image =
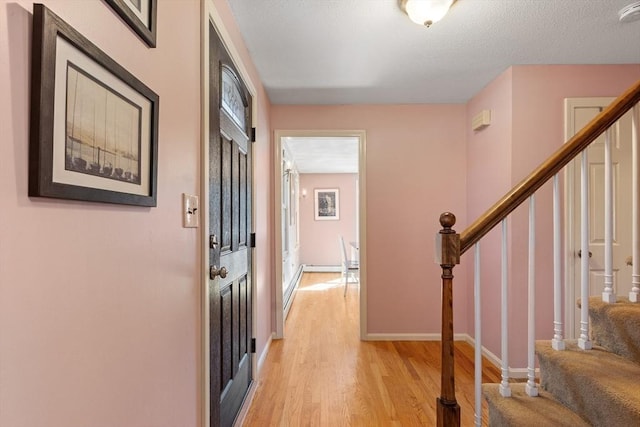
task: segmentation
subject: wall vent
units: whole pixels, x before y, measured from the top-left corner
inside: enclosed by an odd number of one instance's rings
[[[490,125],[491,121],[491,110],[483,110],[473,117],[472,122],[472,131],[478,131],[483,129]]]

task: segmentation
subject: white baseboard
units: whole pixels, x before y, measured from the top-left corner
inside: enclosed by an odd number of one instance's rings
[[[258,377],[260,373],[267,356],[272,342],[274,337],[274,333],[272,333],[269,337],[269,338],[262,352],[261,353],[257,363],[257,367],[256,371],[254,375],[254,381]]]
[[[441,334],[437,333],[407,334],[403,333],[397,334],[389,334],[369,333],[361,339],[364,341],[441,341]],[[482,355],[493,365],[500,370],[502,366],[502,359],[483,346],[482,349]],[[528,371],[527,367],[521,368],[517,368],[509,367],[509,377],[515,379],[527,379]],[[475,339],[466,333],[458,333],[454,334],[454,341],[464,341],[475,348]],[[273,336],[271,336],[260,357],[258,364],[258,375],[266,358]],[[535,376],[539,378],[539,368],[535,368]]]
[[[440,335],[438,334],[386,334],[370,333],[363,337],[363,340],[370,341],[436,341],[440,340]]]
[[[305,263],[303,270],[305,272],[340,272],[342,271],[340,266],[336,266],[316,265],[306,265]]]
[[[244,421],[254,398],[257,387],[257,381],[253,381],[251,384],[243,402],[239,412],[233,424],[233,427],[241,427],[244,423]]]
[[[366,335],[362,340],[371,341],[441,341],[441,334],[436,333],[426,334],[382,334],[372,333]],[[502,360],[496,355],[483,346],[482,349],[482,355],[493,365],[500,370],[502,365]],[[527,378],[528,372],[527,368],[513,368],[509,367],[509,378],[520,379]],[[475,339],[466,333],[454,334],[454,341],[464,341],[475,348]],[[536,367],[536,377],[539,377],[539,369]]]
[[[415,334],[406,334],[402,333],[398,334],[387,334],[369,333],[362,340],[371,341],[441,341],[441,334],[437,333]],[[468,341],[468,334],[454,334],[454,341]]]
[[[496,368],[501,369],[502,364],[502,360],[496,355],[483,346],[482,349],[482,355],[492,363]],[[475,348],[475,339],[468,334],[460,334],[464,336],[464,340],[468,343]]]
[[[246,395],[239,412],[234,422],[233,427],[238,427],[242,426],[256,392],[258,382],[258,378],[267,356],[274,336],[273,332],[269,337],[269,338],[262,352],[261,352],[256,364],[256,369],[253,375],[253,380]]]
[[[502,368],[502,362],[501,358],[496,355],[492,352],[487,349],[486,347],[482,346],[482,355],[499,370],[503,369]],[[526,379],[528,375],[528,370],[526,367],[522,368],[518,368],[508,367],[509,377],[515,379]],[[475,348],[475,339],[467,334],[459,334],[464,336],[464,340],[470,344],[471,346]],[[540,376],[539,368],[535,368],[535,376],[538,377]]]
[[[509,368],[509,376],[510,378],[519,379],[524,379],[528,378],[528,369],[526,368]],[[535,368],[535,371],[534,375],[536,378],[540,378],[540,372],[539,368]]]

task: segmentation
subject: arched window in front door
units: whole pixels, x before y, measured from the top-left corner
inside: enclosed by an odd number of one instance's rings
[[[231,69],[223,65],[222,70],[222,93],[221,106],[238,126],[245,131],[247,130],[246,125],[246,111],[247,103],[245,98],[242,93],[240,83],[238,79]]]

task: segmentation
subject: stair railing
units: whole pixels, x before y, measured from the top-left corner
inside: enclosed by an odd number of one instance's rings
[[[442,349],[441,394],[437,401],[437,427],[460,426],[460,408],[455,397],[453,314],[453,269],[460,261],[461,255],[476,245],[474,289],[475,301],[476,425],[481,426],[481,397],[480,388],[482,364],[481,359],[480,322],[480,251],[479,240],[502,221],[502,301],[503,305],[502,326],[502,382],[500,386],[501,395],[506,397],[510,396],[506,340],[508,324],[505,311],[508,287],[506,269],[507,217],[518,207],[529,199],[528,345],[527,394],[536,396],[534,348],[535,280],[535,193],[543,185],[553,178],[554,258],[554,337],[552,341],[553,348],[560,350],[564,349],[563,326],[561,315],[561,272],[560,211],[558,173],[578,155],[582,155],[581,210],[582,237],[581,244],[581,269],[582,273],[581,296],[581,327],[579,344],[584,350],[591,347],[588,335],[588,298],[589,294],[588,269],[588,198],[587,147],[618,121],[623,115],[633,108],[632,138],[633,142],[633,218],[632,289],[629,297],[631,301],[639,302],[640,284],[640,195],[638,165],[640,157],[639,143],[640,125],[639,121],[640,81],[638,81],[614,101],[530,174],[512,189],[460,234],[453,229],[456,219],[454,214],[445,211],[440,217],[441,230],[437,237],[436,258],[442,269]],[[611,283],[606,276],[603,300],[611,293]],[[611,182],[605,183],[605,198],[611,198]],[[605,224],[609,223],[610,213],[605,213]],[[605,234],[611,234],[610,230],[605,230]]]

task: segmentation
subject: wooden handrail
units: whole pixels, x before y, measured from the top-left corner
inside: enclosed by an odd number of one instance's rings
[[[599,114],[580,131],[537,168],[527,177],[514,187],[496,203],[460,234],[460,254],[464,253],[536,191],[586,148],[637,103],[640,102],[640,79]]]
[[[455,216],[448,212],[441,214],[440,223],[443,228],[438,234],[439,247],[437,254],[442,270],[442,362],[441,395],[437,400],[437,427],[460,426],[460,410],[455,397],[454,357],[453,352],[453,269],[459,262],[460,256],[464,253],[571,161],[634,106],[640,102],[640,79],[614,101],[527,177],[518,184],[459,235],[452,228],[455,224]]]

